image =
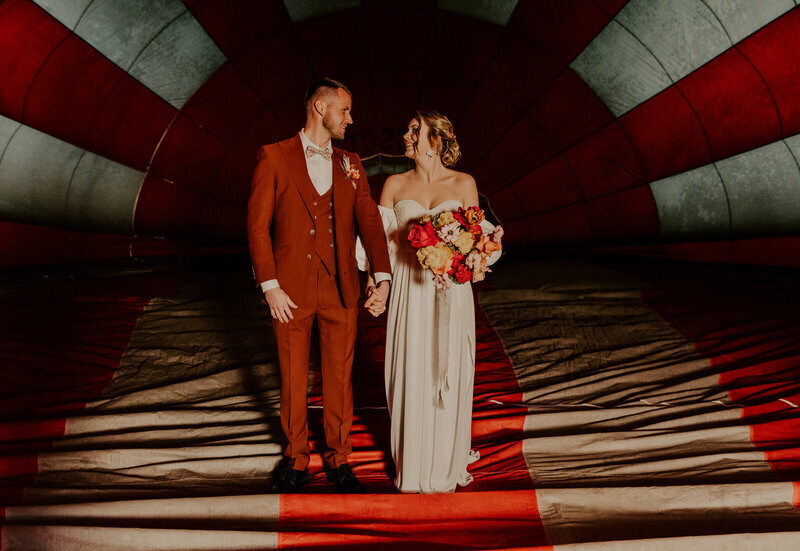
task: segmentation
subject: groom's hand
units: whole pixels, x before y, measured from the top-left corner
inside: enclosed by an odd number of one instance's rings
[[[377,287],[369,287],[369,296],[366,301],[364,307],[375,317],[376,317],[384,312],[387,298],[389,293],[390,285],[388,281],[381,281]]]
[[[277,287],[264,292],[265,300],[270,309],[271,316],[275,319],[282,323],[286,323],[290,320],[294,320],[291,310],[293,308],[297,309],[297,306],[281,288]]]

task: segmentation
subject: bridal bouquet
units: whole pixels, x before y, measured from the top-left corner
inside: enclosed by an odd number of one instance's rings
[[[491,234],[483,234],[481,223],[485,219],[484,211],[476,206],[465,209],[461,208],[455,211],[446,211],[433,215],[424,215],[411,229],[408,236],[411,245],[417,249],[417,257],[422,267],[432,270],[434,283],[437,289],[448,289],[452,282],[461,284],[471,281],[475,282],[483,280],[486,272],[492,271],[487,267],[487,259],[494,252],[500,250],[503,231],[502,226],[497,226]]]

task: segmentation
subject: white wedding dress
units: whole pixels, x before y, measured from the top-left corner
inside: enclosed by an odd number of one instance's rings
[[[406,199],[396,202],[394,209],[378,206],[386,233],[393,273],[387,312],[387,336],[385,360],[385,386],[391,422],[391,450],[396,470],[395,486],[403,493],[437,493],[454,492],[456,485],[465,486],[473,480],[466,468],[480,457],[477,451],[471,451],[471,431],[475,354],[475,315],[471,283],[455,284],[445,291],[435,289],[430,271],[421,267],[416,257],[416,250],[407,240],[408,230],[422,215],[457,209],[462,206],[459,200],[448,200],[427,210],[415,200]],[[356,254],[360,270],[368,269],[365,252],[359,241]],[[486,220],[482,225],[484,233],[490,233],[495,227]],[[491,265],[500,255],[499,251],[487,260]]]

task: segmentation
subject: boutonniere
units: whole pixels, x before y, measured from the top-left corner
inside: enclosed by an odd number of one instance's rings
[[[355,166],[351,165],[349,157],[347,155],[343,155],[341,163],[341,166],[345,175],[351,182],[355,190],[357,187],[357,181],[360,177],[360,172]]]

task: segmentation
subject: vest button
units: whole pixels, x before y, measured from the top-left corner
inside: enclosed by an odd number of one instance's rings
[[[313,203],[314,206],[317,206],[317,202],[315,200]]]
[[[311,260],[312,256],[311,254],[308,254],[307,257],[308,260]]]
[[[330,247],[334,247],[334,244],[332,243],[331,242]]]
[[[332,215],[329,215],[328,218],[331,219],[332,219]]]
[[[332,206],[334,204],[331,202],[329,202],[329,206]]]
[[[329,233],[333,234],[332,233],[332,229],[329,228],[328,232],[329,230]]]
[[[314,235],[315,234],[315,230],[313,229],[311,229],[310,232],[311,235]]]

